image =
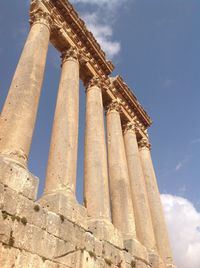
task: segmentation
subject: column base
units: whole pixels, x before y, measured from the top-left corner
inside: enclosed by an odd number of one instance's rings
[[[42,207],[48,209],[48,210],[56,213],[67,218],[68,220],[73,222],[86,229],[87,227],[86,221],[87,215],[87,213],[85,207],[84,207],[78,203],[75,197],[72,193],[55,192],[53,193],[44,194],[38,201],[40,203]]]
[[[149,257],[148,253],[146,249],[138,240],[134,239],[130,239],[128,240],[124,240],[124,245],[126,250],[137,259],[138,259],[149,265],[150,261],[149,262]]]
[[[19,193],[32,200],[36,200],[39,182],[39,179],[32,174],[28,170],[25,166],[19,165],[19,163],[11,159],[4,156],[0,155],[0,182],[6,186],[7,186]]]
[[[113,225],[109,220],[105,219],[88,219],[88,231],[89,231],[94,234],[94,236],[101,240],[107,241],[117,247],[123,249],[124,245],[123,246],[123,241],[122,236],[119,232]]]

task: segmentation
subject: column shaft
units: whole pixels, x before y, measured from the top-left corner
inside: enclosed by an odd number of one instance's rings
[[[126,158],[121,124],[120,115],[117,107],[115,107],[115,103],[112,103],[107,113],[107,131],[108,153],[109,172],[110,182],[110,191],[111,199],[112,217],[113,223],[116,228],[122,232],[124,239],[131,239],[136,237],[135,223],[134,214],[131,197],[129,178]]]
[[[152,161],[150,151],[150,146],[147,140],[142,140],[139,145],[140,147],[140,155],[143,169],[146,186],[149,203],[151,214],[154,231],[155,236],[159,255],[160,255],[163,260],[166,264],[171,264],[172,262],[172,255],[168,237],[168,234],[162,206],[156,178]]]
[[[32,139],[37,112],[43,78],[50,35],[50,18],[46,13],[38,12],[35,17],[24,48],[19,61],[10,87],[9,92],[2,111],[0,121],[0,153],[15,159],[25,164],[28,156]]]
[[[133,204],[135,216],[136,226],[136,230],[137,236],[139,240],[149,251],[153,251],[156,249],[156,245],[153,228],[149,206],[145,183],[140,158],[137,140],[136,136],[134,122],[133,124],[128,125],[124,133],[124,137],[126,153],[127,160],[129,173]]]
[[[104,120],[103,107],[101,87],[98,83],[98,80],[94,78],[91,82],[87,88],[86,93],[86,116],[85,139],[85,147],[84,170],[84,199],[88,214],[90,216],[97,219],[101,218],[110,220],[110,209],[109,192],[108,181],[107,158],[106,145],[105,141]]]
[[[55,112],[50,148],[46,179],[45,188],[45,193],[62,191],[66,194],[68,192],[75,194],[76,182],[77,157],[78,135],[79,109],[79,67],[78,56],[75,50],[71,49],[63,54],[63,60],[61,77],[59,85],[57,101]]]

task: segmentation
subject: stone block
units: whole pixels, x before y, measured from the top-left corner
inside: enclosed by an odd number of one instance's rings
[[[178,268],[173,264],[167,264],[166,267],[169,268]]]
[[[51,211],[64,216],[65,217],[69,220],[83,227],[83,228],[87,228],[86,224],[86,220],[87,214],[86,209],[81,205],[71,196],[64,195],[63,193],[52,193],[54,194],[49,194],[43,195],[39,202],[41,206]]]
[[[5,185],[16,191],[18,193],[20,193],[30,199],[34,200],[36,199],[39,181],[39,179],[32,174],[25,168],[10,160],[11,159],[7,159],[4,157],[0,157],[0,182]]]
[[[151,266],[150,266],[146,263],[140,260],[136,260],[135,267],[136,268],[151,268]]]
[[[0,211],[3,207],[4,197],[4,185],[0,183]]]
[[[58,263],[54,263],[53,261],[46,260],[43,264],[42,268],[60,268]]]
[[[55,236],[60,237],[59,234],[60,234],[60,230],[61,220],[60,216],[53,212],[49,211],[47,211],[46,218],[46,225],[45,227],[48,233],[53,234]]]
[[[88,231],[92,233],[96,237],[101,240],[107,241],[112,244],[118,247],[119,248],[123,249],[124,245],[123,244],[123,240],[121,235],[118,231],[113,225],[112,223],[106,220],[93,219],[89,219],[88,222]]]
[[[149,256],[149,261],[152,268],[160,268],[163,266],[160,266],[160,258],[157,254],[153,253],[150,253]]]
[[[13,222],[10,216],[4,212],[0,211],[0,242],[4,243],[8,245],[13,245],[14,241],[13,240],[12,234],[13,236],[12,230]]]
[[[18,206],[17,209],[17,213],[16,215],[20,217],[24,217],[27,219],[28,223],[36,226],[43,229],[46,227],[46,214],[47,214],[46,210],[42,208],[40,204],[37,203],[30,200],[23,196],[21,196],[19,200]]]
[[[0,244],[0,267],[3,268],[10,268],[14,267],[19,268],[14,264],[16,264],[16,260],[18,256],[20,253],[21,252],[17,249]]]
[[[4,198],[2,208],[2,210],[7,212],[8,214],[15,215],[17,211],[17,207],[19,202],[19,198],[20,196],[17,192],[13,190],[8,187],[4,187],[4,193],[3,191]]]
[[[81,252],[80,250],[74,250],[76,251],[71,251],[58,257],[54,258],[54,261],[58,263],[59,263],[59,265],[61,265],[72,268],[80,268]],[[59,266],[57,266],[59,267],[61,266]]]
[[[31,253],[25,251],[21,251],[18,256],[14,267],[19,268],[38,268],[43,267],[43,261],[41,257],[35,254],[31,254]]]
[[[138,258],[145,261],[145,262],[149,263],[149,258],[146,248],[138,241],[134,239],[129,239],[131,240],[125,240],[124,243],[125,249],[133,255],[136,259]]]
[[[103,244],[103,248],[102,252],[103,254],[103,258],[109,262],[111,262],[113,265],[118,266],[123,262],[123,255],[121,251],[117,248],[115,247],[111,244],[107,242],[104,242]]]
[[[58,263],[60,258],[62,261],[63,259],[63,257],[76,251],[77,251],[77,249],[76,245],[72,244],[71,242],[67,242],[60,239],[57,239],[56,244],[56,249],[54,257],[54,261],[55,259]]]

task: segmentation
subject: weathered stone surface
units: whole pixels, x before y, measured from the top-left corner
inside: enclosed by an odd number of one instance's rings
[[[124,245],[123,246],[123,241],[121,233],[108,221],[104,220],[97,220],[93,219],[92,221],[91,218],[88,222],[88,230],[98,238],[102,240],[107,241],[116,246],[122,249]]]
[[[62,193],[55,193],[51,194],[43,195],[39,202],[43,208],[45,208],[60,215],[62,215],[71,221],[76,223],[84,228],[87,228],[86,222],[86,218],[87,212],[86,214],[86,209],[77,202],[73,196],[68,196]]]
[[[147,261],[145,262],[149,263],[149,258],[148,253],[146,249],[140,242],[136,240],[131,239],[129,240],[125,240],[124,243],[125,247],[134,257],[139,258],[142,260]]]
[[[33,0],[31,7],[31,28],[14,76],[6,101],[0,116],[0,268],[142,268],[175,268],[172,261],[157,185],[148,145],[144,150],[138,151],[138,141],[144,142],[148,138],[147,127],[151,125],[151,120],[121,77],[108,77],[113,68],[112,63],[108,61],[92,35],[86,28],[68,1],[58,1]],[[63,55],[62,71],[54,120],[44,195],[35,203],[38,187],[38,179],[28,171],[27,163],[38,107],[49,41],[50,37],[53,44]],[[78,137],[79,91],[79,80],[80,76],[86,86],[86,113],[84,185],[84,207],[77,202],[75,196]],[[123,136],[121,127],[134,122],[138,130]],[[108,107],[107,123],[108,160],[105,138],[104,109]],[[162,258],[154,253],[160,253]],[[107,182],[110,175],[110,184]],[[158,247],[156,249],[155,237]],[[109,161],[109,171],[107,166]]]
[[[14,162],[12,162],[4,157],[0,157],[0,183],[10,187],[12,189],[18,193],[20,193],[30,199],[34,200],[36,199],[38,187],[39,179],[31,174],[28,170],[18,165]]]

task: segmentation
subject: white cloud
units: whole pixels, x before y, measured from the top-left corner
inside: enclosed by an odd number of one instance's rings
[[[94,35],[97,40],[107,55],[111,59],[115,56],[120,53],[121,46],[119,41],[113,41],[113,28],[115,21],[117,17],[116,15],[118,11],[122,8],[125,3],[131,2],[131,0],[120,0],[122,1],[116,0],[71,0],[71,4],[77,4],[81,5],[81,15],[85,22],[88,28]],[[88,9],[89,5],[93,7],[92,11],[88,14]]]
[[[119,53],[120,49],[120,43],[115,41],[113,41],[111,40],[113,33],[112,27],[108,25],[99,24],[98,15],[97,13],[94,13],[90,14],[84,14],[83,17],[84,21],[86,22],[88,29],[92,32],[102,48],[110,58],[112,58]]]
[[[200,268],[200,214],[195,208],[191,202],[186,199],[181,197],[163,194],[161,197],[166,217],[172,249],[174,256],[175,262],[178,268]]]

